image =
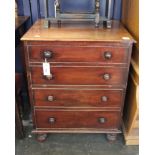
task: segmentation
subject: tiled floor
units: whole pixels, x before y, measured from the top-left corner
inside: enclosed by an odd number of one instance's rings
[[[32,135],[30,131],[31,131],[31,127],[27,127],[26,132],[26,137],[22,140],[20,140],[16,139],[16,155],[138,155],[139,150],[139,146],[125,146],[124,143],[122,135],[118,136],[117,141],[114,143],[108,143],[106,139],[104,134],[50,134],[47,139],[44,143],[40,143],[35,140],[35,135]]]

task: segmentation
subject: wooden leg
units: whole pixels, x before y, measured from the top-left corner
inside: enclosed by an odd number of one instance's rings
[[[109,20],[107,22],[107,28],[109,28],[109,30],[112,26],[112,22],[113,21]]]
[[[107,135],[107,139],[109,142],[113,142],[116,141],[117,135],[116,133],[108,133]]]
[[[43,28],[49,28],[50,23],[49,20],[44,20]]]
[[[58,22],[58,27],[61,27],[61,20],[56,21]]]
[[[47,138],[47,134],[37,134],[37,141],[40,142],[44,142],[46,139]]]

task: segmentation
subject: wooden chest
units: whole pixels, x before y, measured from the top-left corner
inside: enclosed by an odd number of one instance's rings
[[[44,140],[47,133],[107,133],[107,137],[112,140],[114,140],[117,133],[121,133],[122,113],[128,77],[128,73],[132,48],[132,45],[134,41],[132,37],[123,27],[119,22],[114,21],[113,24],[112,29],[107,29],[102,27],[98,28],[94,28],[94,25],[89,23],[82,24],[78,23],[74,24],[68,23],[62,23],[61,28],[54,24],[48,29],[43,28],[43,20],[38,20],[32,27],[23,37],[22,40],[24,41],[26,69],[28,81],[30,99],[32,107],[33,121],[34,126],[33,133],[39,134],[39,140]],[[51,76],[45,76],[43,73],[43,63],[46,60],[50,65]]]

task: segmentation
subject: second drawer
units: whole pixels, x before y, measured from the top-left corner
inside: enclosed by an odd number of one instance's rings
[[[35,89],[34,91],[33,89],[34,97],[34,102],[35,106],[56,106],[75,107],[120,107],[122,103],[123,95],[123,90],[92,90],[94,89],[88,90],[84,90],[80,89],[80,90],[75,89],[71,90],[65,89]]]
[[[51,75],[53,75],[49,77],[43,75],[43,70],[42,66],[33,66],[31,69],[31,74],[32,84],[38,84],[40,85],[45,84],[52,85],[56,84],[57,85],[108,85],[125,85],[126,80],[127,76],[127,68],[123,67],[116,67],[112,66],[108,67],[100,66],[89,66],[91,67],[85,66],[51,66]]]

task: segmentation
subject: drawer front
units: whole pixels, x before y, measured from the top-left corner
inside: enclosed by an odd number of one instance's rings
[[[43,71],[42,67],[32,67],[31,70],[31,74],[32,84],[49,84],[68,85],[107,85],[105,84],[112,85],[124,85],[125,83],[127,74],[126,73],[126,68],[114,67],[51,67],[51,69],[52,77],[48,78],[47,76],[43,76]]]
[[[49,58],[48,59],[49,62],[94,62],[111,63],[127,63],[128,55],[129,53],[127,48],[123,48],[119,47],[118,48],[108,47],[67,47],[63,46],[59,47],[45,46],[30,46],[29,49],[29,58],[30,62],[40,62],[44,61],[46,56],[45,51],[49,51],[51,53],[51,57]]]
[[[61,110],[53,111],[47,111],[37,110],[35,111],[36,119],[36,127],[39,128],[108,128],[112,129],[114,128],[118,128],[120,119],[120,113],[118,112],[114,112],[96,111],[59,111]]]
[[[42,90],[37,89],[32,91],[34,92],[34,100],[35,106],[55,106],[74,107],[120,107],[122,103],[123,95],[123,94],[122,90],[64,90],[66,89],[62,90],[63,89],[55,90],[51,89],[47,90],[41,89]]]

